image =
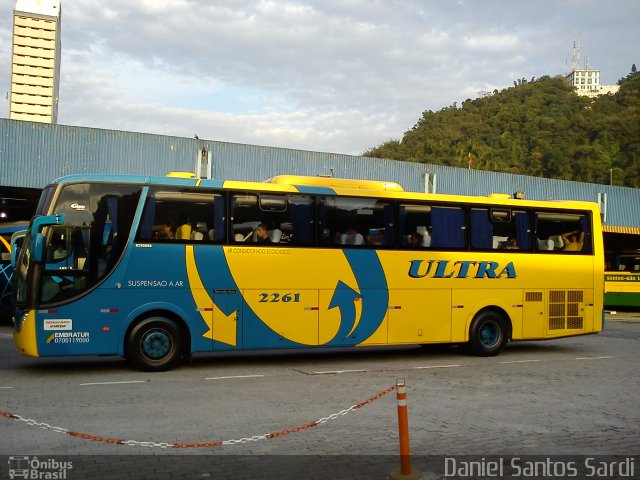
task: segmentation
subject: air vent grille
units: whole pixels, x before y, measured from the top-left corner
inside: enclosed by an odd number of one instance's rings
[[[543,292],[526,292],[525,299],[526,302],[542,302],[543,298]]]
[[[584,291],[580,290],[571,290],[567,291],[561,290],[553,290],[549,292],[549,314],[548,325],[549,331],[568,330],[582,330],[584,327],[584,317],[580,315],[582,304],[584,297]]]

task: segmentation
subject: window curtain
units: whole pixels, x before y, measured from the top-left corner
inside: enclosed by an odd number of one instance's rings
[[[584,241],[582,251],[584,253],[591,253],[592,243],[592,231],[591,233],[589,218],[584,215],[580,217],[580,227],[584,235]]]
[[[293,244],[306,245],[313,243],[313,237],[314,233],[312,219],[312,205],[302,204],[290,204],[291,208],[291,217],[293,225]]]
[[[433,207],[431,216],[432,222],[431,243],[431,247],[436,248],[463,248],[465,245],[464,220],[464,210],[457,208],[451,208]]]
[[[473,248],[486,249],[493,249],[493,225],[490,219],[488,210],[484,209],[471,209],[471,240]]]
[[[531,250],[531,245],[532,241],[529,228],[529,215],[525,212],[516,212],[515,214],[516,230],[517,242],[520,250]]]

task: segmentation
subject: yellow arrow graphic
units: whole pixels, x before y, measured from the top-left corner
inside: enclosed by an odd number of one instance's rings
[[[186,262],[187,274],[191,293],[202,319],[208,327],[208,331],[203,334],[203,337],[224,343],[233,346],[237,346],[237,330],[236,311],[232,312],[228,315],[221,311],[214,303],[203,284],[198,271],[195,259],[194,248],[191,244],[186,247]],[[213,311],[205,310],[213,305]]]

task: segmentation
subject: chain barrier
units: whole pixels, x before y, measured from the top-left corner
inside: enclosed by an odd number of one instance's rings
[[[110,444],[154,448],[207,448],[241,444],[272,439],[321,425],[345,415],[365,406],[397,389],[399,385],[394,385],[365,400],[341,411],[308,423],[298,425],[294,427],[275,432],[229,440],[186,443],[174,443],[143,441],[127,440],[84,433],[70,430],[23,417],[0,409],[0,415],[8,419],[26,423],[28,425],[78,438]]]

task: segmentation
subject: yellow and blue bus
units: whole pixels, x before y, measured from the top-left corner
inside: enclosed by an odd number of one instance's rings
[[[546,339],[601,332],[604,266],[600,216],[596,203],[531,201],[500,194],[478,197],[404,192],[398,183],[284,175],[263,182],[227,181],[190,178],[107,175],[79,175],[59,178],[44,190],[17,261],[14,284],[15,322],[14,340],[18,350],[28,356],[119,355],[127,358],[134,367],[145,370],[167,370],[197,352],[270,349],[449,343],[466,343],[476,355],[496,355],[508,341]],[[561,239],[573,231],[578,244],[570,248]]]

